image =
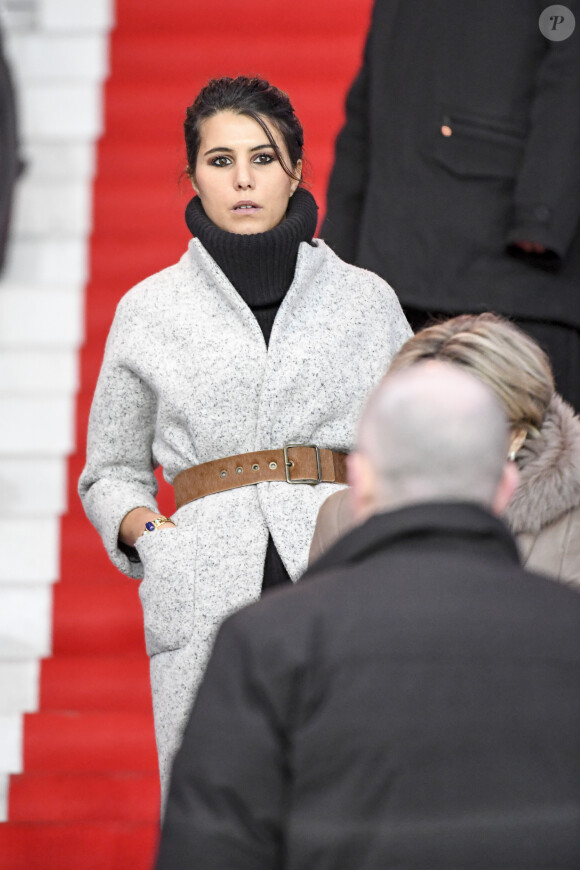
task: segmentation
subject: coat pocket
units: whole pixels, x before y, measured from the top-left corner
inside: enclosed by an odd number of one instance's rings
[[[152,656],[158,653],[174,650],[185,646],[192,637],[194,622],[195,573],[197,542],[197,527],[179,527],[174,530],[158,531],[144,535],[135,543],[144,567],[144,578],[139,587],[139,592],[144,614],[144,628],[147,653]]]
[[[517,174],[523,155],[525,143],[525,134],[520,129],[501,120],[459,111],[443,109],[433,148],[433,157],[438,164],[457,176],[473,178],[514,178]]]

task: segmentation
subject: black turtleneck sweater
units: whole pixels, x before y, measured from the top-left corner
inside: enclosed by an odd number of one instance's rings
[[[188,204],[185,215],[188,228],[199,240],[252,311],[268,344],[276,314],[293,280],[299,245],[303,240],[311,244],[317,221],[317,205],[312,195],[306,189],[298,188],[290,200],[285,219],[278,225],[267,232],[247,235],[230,233],[219,228],[208,218],[198,196],[194,197]],[[262,589],[292,581],[269,534]]]
[[[260,326],[267,344],[277,311],[293,280],[299,245],[304,241],[311,243],[316,229],[318,208],[313,197],[306,189],[298,188],[290,200],[286,217],[280,224],[267,232],[249,235],[230,233],[219,228],[208,218],[198,197],[192,198],[186,209],[186,221],[191,234],[198,238],[254,314]]]

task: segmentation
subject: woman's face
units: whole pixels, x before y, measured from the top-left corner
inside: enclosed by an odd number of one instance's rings
[[[199,196],[207,216],[221,229],[238,234],[255,234],[270,230],[281,222],[286,212],[289,199],[300,182],[289,177],[283,169],[259,124],[250,117],[224,110],[203,121],[200,127],[200,146],[192,182],[195,191]],[[274,125],[267,124],[287,166],[291,163],[283,138]],[[294,170],[300,175],[301,160]]]

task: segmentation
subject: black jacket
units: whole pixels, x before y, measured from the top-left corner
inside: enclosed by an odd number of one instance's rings
[[[175,763],[157,870],[277,870],[386,870],[403,867],[442,870],[534,868],[576,870],[580,864],[580,595],[561,585],[522,570],[512,538],[502,523],[472,504],[431,504],[378,515],[340,541],[296,587],[276,591],[225,621]]]
[[[0,271],[3,265],[7,240],[13,190],[16,178],[21,169],[21,164],[18,154],[15,99],[11,75],[3,54],[2,35],[0,30]]]
[[[320,234],[342,258],[377,272],[391,283],[404,306],[450,313],[493,311],[522,318],[544,319],[580,327],[580,1],[572,0],[565,5],[576,14],[576,29],[569,38],[556,42],[544,38],[538,26],[539,15],[549,4],[541,0],[376,0],[362,67],[347,98],[347,121],[337,140],[335,164],[329,185],[327,215]],[[512,257],[509,244],[522,239],[541,243],[549,249],[548,255],[530,262]]]

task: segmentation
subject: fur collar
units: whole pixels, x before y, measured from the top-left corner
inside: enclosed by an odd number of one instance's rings
[[[518,454],[517,460],[521,482],[505,514],[505,518],[514,534],[527,533],[535,534],[569,510],[580,506],[580,418],[575,415],[572,408],[556,393],[551,401],[538,437],[526,439]]]

